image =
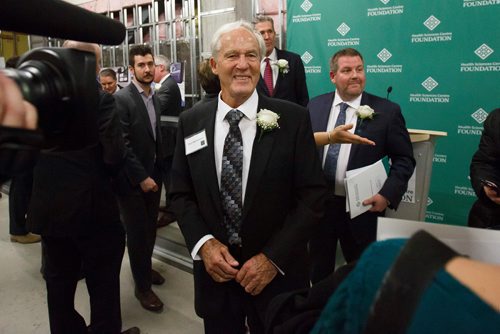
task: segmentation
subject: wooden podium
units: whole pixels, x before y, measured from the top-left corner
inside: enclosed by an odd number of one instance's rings
[[[409,182],[408,186],[408,190],[403,197],[397,211],[391,210],[386,210],[386,217],[412,220],[419,221],[425,221],[428,193],[429,193],[433,159],[435,149],[436,141],[439,137],[447,136],[447,132],[424,130],[408,129],[413,147],[414,157],[416,161],[416,165],[414,173]]]

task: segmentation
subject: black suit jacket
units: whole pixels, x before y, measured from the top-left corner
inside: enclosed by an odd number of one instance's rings
[[[263,108],[280,113],[279,128],[263,134],[259,141],[260,129],[254,141],[243,210],[241,231],[242,245],[241,255],[238,259],[242,264],[256,254],[262,252],[285,272],[284,276],[279,274],[254,300],[265,307],[269,299],[277,293],[308,285],[308,271],[306,243],[313,227],[322,214],[326,187],[317,156],[309,119],[306,109],[292,103],[259,95],[258,111]],[[210,101],[197,104],[191,109],[181,114],[179,123],[177,145],[174,157],[170,195],[172,206],[190,251],[203,236],[210,234],[227,245],[227,234],[222,224],[223,214],[216,171],[214,153],[214,125],[218,99]],[[225,307],[226,295],[231,292],[227,287],[228,283],[216,283],[207,273],[201,261],[194,261],[196,311],[200,316],[220,314]],[[209,146],[186,156],[184,138],[205,130]]]
[[[288,61],[289,65],[289,73],[283,73],[279,72],[278,76],[272,97],[289,101],[299,104],[303,106],[307,106],[309,99],[304,66],[300,57],[300,56],[292,52],[276,49],[278,59],[284,59]],[[257,90],[261,95],[270,96],[269,92],[265,83],[261,75],[257,86]]]
[[[178,117],[182,110],[182,102],[181,93],[177,83],[173,77],[169,76],[162,84],[160,88],[155,93],[160,105],[160,114],[163,116],[171,116]],[[161,126],[162,132],[163,148],[165,156],[172,156],[175,148],[176,132],[177,124],[172,122],[162,122]]]
[[[481,179],[489,180],[500,186],[500,108],[492,111],[488,116],[484,123],[484,128],[477,152],[473,156],[470,166],[470,171],[471,183],[479,199],[474,204],[469,215],[469,226],[485,228],[500,225],[500,206],[491,201],[485,194],[481,183]]]
[[[415,166],[412,147],[408,132],[399,105],[387,100],[368,93],[363,92],[360,105],[368,105],[377,113],[372,120],[357,120],[356,133],[375,142],[377,146],[361,145],[352,145],[348,162],[347,170],[355,169],[369,165],[387,156],[392,160],[388,177],[379,193],[390,201],[390,207],[396,209],[401,201],[402,196],[406,190],[408,181],[412,174]],[[335,94],[331,92],[314,98],[308,103],[313,131],[318,132],[326,131],[328,120]],[[369,234],[374,236],[377,214],[367,212],[353,219],[351,228],[355,228],[354,234]],[[323,147],[319,147],[318,151],[321,161],[323,161]]]
[[[142,192],[139,183],[149,177],[153,177],[155,173],[155,168],[160,166],[165,156],[162,147],[162,137],[160,129],[160,106],[157,99],[153,94],[153,101],[156,113],[156,140],[155,138],[147,110],[143,100],[134,84],[131,83],[126,87],[115,93],[116,107],[121,120],[124,139],[129,151],[125,165],[121,172],[116,179],[115,184],[119,193]],[[158,183],[160,179],[154,179]]]
[[[28,225],[31,231],[47,236],[65,237],[70,236],[85,236],[112,230],[123,231],[119,218],[119,214],[114,195],[111,188],[111,171],[115,171],[121,167],[127,152],[124,144],[120,122],[115,110],[114,100],[112,96],[100,90],[99,104],[93,115],[94,122],[80,124],[89,133],[98,135],[88,139],[88,146],[82,149],[67,151],[48,151],[42,152],[34,170],[34,180],[32,197],[28,214]]]

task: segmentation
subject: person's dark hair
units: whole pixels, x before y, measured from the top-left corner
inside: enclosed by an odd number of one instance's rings
[[[115,81],[117,80],[117,76],[115,71],[113,69],[109,68],[104,68],[106,69],[102,69],[99,74],[100,77],[106,77],[106,76],[110,77]]]
[[[198,70],[199,80],[202,87],[205,90],[206,94],[213,95],[218,94],[221,89],[219,77],[213,73],[210,64],[209,59],[203,61],[199,63]]]
[[[352,57],[359,56],[362,62],[364,62],[362,56],[360,52],[353,48],[347,48],[340,50],[335,53],[330,60],[330,71],[334,73],[336,73],[338,69],[338,60],[340,57],[347,56]]]
[[[272,17],[264,15],[257,15],[254,19],[252,23],[254,26],[254,28],[257,23],[268,22],[270,22],[272,26],[274,32],[274,21]]]
[[[135,56],[139,55],[140,56],[144,56],[149,55],[147,54],[153,55],[151,47],[147,45],[135,45],[129,49],[129,65],[133,67],[134,67],[135,63]]]
[[[20,57],[18,56],[13,56],[7,60],[5,64],[6,68],[15,68],[17,67],[17,63]]]

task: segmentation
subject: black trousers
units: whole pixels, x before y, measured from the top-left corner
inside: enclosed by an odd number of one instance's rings
[[[143,292],[151,289],[151,283],[152,257],[156,236],[156,222],[158,217],[159,205],[161,193],[161,183],[157,182],[160,189],[156,192],[147,192],[149,193],[138,192],[127,195],[118,195],[118,202],[121,216],[127,235],[127,245],[131,268],[137,290]]]
[[[325,214],[310,240],[309,244],[309,248],[311,259],[311,271],[310,278],[312,283],[314,284],[324,279],[334,272],[336,258],[337,242],[338,240],[347,263],[357,260],[366,247],[372,242],[370,241],[360,243],[354,238],[349,225],[352,223],[348,212],[345,212],[345,197],[334,196],[332,195],[326,200],[326,209]]]
[[[265,332],[263,319],[261,317],[253,301],[253,297],[244,291],[244,290],[235,280],[228,283],[231,290],[229,302],[223,313],[218,316],[203,317],[204,323],[205,334],[219,334],[223,333],[242,334],[246,334],[246,325],[248,325],[251,334],[260,334]]]
[[[116,334],[121,332],[120,285],[119,278],[125,243],[125,237],[122,229],[115,232],[101,233],[84,237],[60,237],[42,236],[42,245],[45,264],[44,273],[46,281],[50,328],[52,334],[87,333],[87,326],[84,319],[74,308],[74,297],[81,270],[83,270],[90,299],[91,320],[89,326],[93,333],[108,334]]]
[[[32,191],[33,181],[33,173],[32,170],[26,173],[14,176],[11,180],[9,191],[9,229],[11,235],[25,235],[29,232],[26,227],[26,216],[28,209]]]

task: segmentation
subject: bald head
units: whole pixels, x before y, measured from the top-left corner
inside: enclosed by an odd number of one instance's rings
[[[95,54],[96,60],[96,71],[97,75],[100,71],[101,50],[98,44],[93,43],[89,43],[71,40],[67,40],[63,43],[62,47],[67,48],[77,49],[78,50],[90,52]]]

